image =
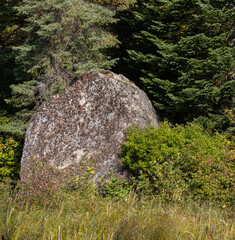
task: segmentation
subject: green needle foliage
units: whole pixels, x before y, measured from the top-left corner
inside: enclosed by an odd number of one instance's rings
[[[88,1],[76,0],[61,0],[53,1],[45,0],[41,1],[25,0],[17,9],[20,15],[26,17],[26,24],[22,29],[25,39],[21,45],[14,48],[17,55],[16,59],[18,63],[30,77],[28,81],[24,81],[19,84],[12,85],[13,96],[8,102],[18,107],[23,106],[29,106],[35,104],[35,88],[38,84],[38,82],[42,82],[44,88],[37,89],[41,95],[47,96],[59,91],[73,80],[77,76],[82,74],[91,69],[99,69],[108,68],[114,64],[115,60],[110,59],[103,54],[106,48],[114,46],[117,42],[114,36],[109,33],[106,28],[111,23],[116,21],[113,17],[114,13],[107,9],[99,5],[93,4]]]
[[[127,9],[137,1],[135,0],[92,0],[92,2],[102,4],[100,5],[105,5],[110,7],[111,8],[119,10],[117,11],[122,11]]]
[[[3,99],[11,97],[11,90],[10,85],[14,84],[15,78],[14,74],[15,62],[15,58],[12,50],[12,46],[18,45],[21,40],[20,33],[20,28],[23,22],[21,18],[16,15],[17,12],[14,9],[15,6],[20,3],[20,1],[10,0],[0,0],[0,75],[0,113],[0,118],[3,111],[8,115],[14,115],[14,110],[11,106],[7,105]]]
[[[13,78],[14,82],[10,85],[11,89],[11,96],[6,96],[5,101],[9,106],[13,106],[17,111],[12,125],[18,125],[21,132],[24,133],[25,124],[32,114],[32,110],[49,97],[54,94],[63,91],[77,76],[81,75],[90,70],[108,69],[117,61],[108,57],[106,53],[108,48],[115,46],[118,42],[116,38],[109,32],[109,24],[116,22],[114,12],[103,6],[84,0],[44,0],[40,1],[32,0],[25,0],[15,8],[20,18],[24,19],[25,24],[21,28],[21,44],[16,44],[14,48],[15,59],[14,68],[15,73]]]
[[[22,1],[14,0],[0,0],[0,182],[6,178],[6,177],[10,177],[11,179],[15,179],[19,178],[20,161],[22,150],[22,139],[17,136],[19,132],[19,124],[17,124],[17,127],[13,127],[12,120],[17,110],[13,107],[7,104],[4,99],[11,97],[11,90],[10,86],[15,82],[15,70],[14,72],[15,64],[15,57],[12,50],[12,46],[16,46],[20,43],[21,39],[21,33],[20,28],[23,24],[23,20],[21,17],[17,16],[15,8]]]
[[[165,117],[174,122],[183,123],[197,119],[199,121],[207,127],[213,129],[215,128],[225,130],[229,127],[229,122],[224,113],[225,109],[231,110],[234,106],[235,84],[234,76],[235,56],[235,47],[229,45],[227,40],[229,36],[235,20],[235,13],[233,1],[225,0],[220,1],[210,0],[172,0],[174,1],[160,0],[155,1],[149,0],[138,1],[138,5],[134,7],[131,13],[127,13],[125,21],[130,25],[129,31],[132,31],[133,36],[128,43],[124,43],[128,51],[127,61],[131,70],[128,75],[131,76],[137,76],[163,117]]]
[[[21,1],[9,0],[0,0],[0,67],[1,75],[0,82],[1,86],[0,91],[0,98],[1,110],[4,104],[4,98],[10,96],[10,89],[9,85],[14,82],[14,75],[13,71],[14,65],[14,57],[12,53],[12,46],[18,44],[19,39],[19,26],[22,22],[20,18],[16,14],[14,7]]]
[[[116,21],[113,17],[114,13],[99,5],[93,4],[88,1],[76,0],[61,0],[53,1],[45,0],[41,1],[25,0],[21,6],[17,8],[19,13],[26,16],[26,26],[22,29],[26,35],[24,43],[20,46],[15,48],[18,52],[17,60],[23,63],[26,70],[36,78],[42,77],[55,78],[58,82],[58,79],[63,77],[58,75],[64,71],[73,76],[82,74],[88,70],[110,67],[114,62],[106,58],[102,53],[103,50],[117,43],[114,37],[105,30],[105,26]]]

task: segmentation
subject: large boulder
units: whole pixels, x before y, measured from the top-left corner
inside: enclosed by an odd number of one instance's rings
[[[59,169],[65,169],[77,163],[86,155],[86,158],[94,159],[95,164],[94,169],[95,173],[94,180],[106,176],[111,170],[121,175],[122,171],[118,155],[120,151],[120,147],[124,140],[127,128],[136,125],[143,127],[149,124],[158,126],[158,122],[156,114],[149,99],[146,94],[124,76],[115,74],[109,71],[103,71],[101,72],[91,72],[79,78],[61,94],[56,95],[50,98],[46,103],[39,107],[31,119],[27,129],[21,165],[21,178],[24,179],[30,172],[30,162],[34,159],[40,160],[46,157],[51,165]]]

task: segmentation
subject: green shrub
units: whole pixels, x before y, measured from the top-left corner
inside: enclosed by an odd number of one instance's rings
[[[0,137],[0,180],[1,182],[4,178],[9,177],[13,179],[15,179],[19,177],[20,162],[21,153],[22,149],[21,142],[17,140],[12,137]]]
[[[224,136],[219,134],[211,135],[200,126],[195,124],[185,125],[187,126],[178,125],[174,127],[165,122],[159,128],[149,127],[142,129],[137,127],[130,129],[127,133],[127,138],[126,142],[122,147],[122,151],[120,155],[122,157],[124,166],[132,172],[136,179],[135,182],[137,190],[141,191],[145,193],[147,191],[161,196],[169,200],[177,198],[181,199],[186,196],[196,199],[205,200],[211,199],[226,202],[231,202],[233,197],[233,179],[234,147],[233,142],[229,142]]]
[[[110,178],[101,183],[101,184],[98,189],[98,193],[103,196],[107,198],[115,198],[116,200],[119,199],[126,199],[133,190],[132,188],[132,184],[131,186],[128,181],[121,179],[111,174]]]

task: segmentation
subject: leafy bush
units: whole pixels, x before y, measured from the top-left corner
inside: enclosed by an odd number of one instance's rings
[[[7,177],[14,179],[18,178],[19,174],[20,162],[21,151],[22,149],[21,142],[16,140],[12,137],[0,137],[0,181]]]
[[[116,200],[119,199],[126,199],[133,190],[132,187],[132,185],[127,181],[119,178],[114,175],[111,175],[110,178],[101,183],[101,184],[98,189],[99,194],[107,198],[115,198]]]
[[[149,127],[142,129],[136,127],[128,131],[126,143],[122,147],[122,151],[120,155],[122,157],[124,166],[131,170],[136,179],[136,184],[137,190],[144,192],[148,191],[155,194],[158,194],[169,200],[189,196],[195,199],[206,200],[210,198],[217,201],[232,202],[233,194],[233,166],[235,154],[233,142],[228,141],[225,136],[217,134],[212,136],[204,130],[200,125],[192,124],[184,126],[178,125],[174,127],[165,122],[159,128]]]

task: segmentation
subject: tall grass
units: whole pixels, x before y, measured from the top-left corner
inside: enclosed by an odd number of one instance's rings
[[[207,239],[230,240],[234,239],[235,235],[233,223],[233,218],[231,212],[215,208],[207,205],[201,205],[194,203],[189,203],[179,204],[177,203],[165,204],[155,197],[151,199],[138,199],[134,193],[130,193],[126,198],[119,200],[109,199],[94,195],[82,196],[79,192],[67,193],[65,197],[58,199],[58,204],[51,206],[46,203],[34,203],[20,202],[16,200],[6,191],[2,191],[0,202],[0,239],[22,239],[26,240],[43,239],[47,240],[78,239],[136,240],[141,239],[145,240],[150,239],[170,240],[181,239]]]

